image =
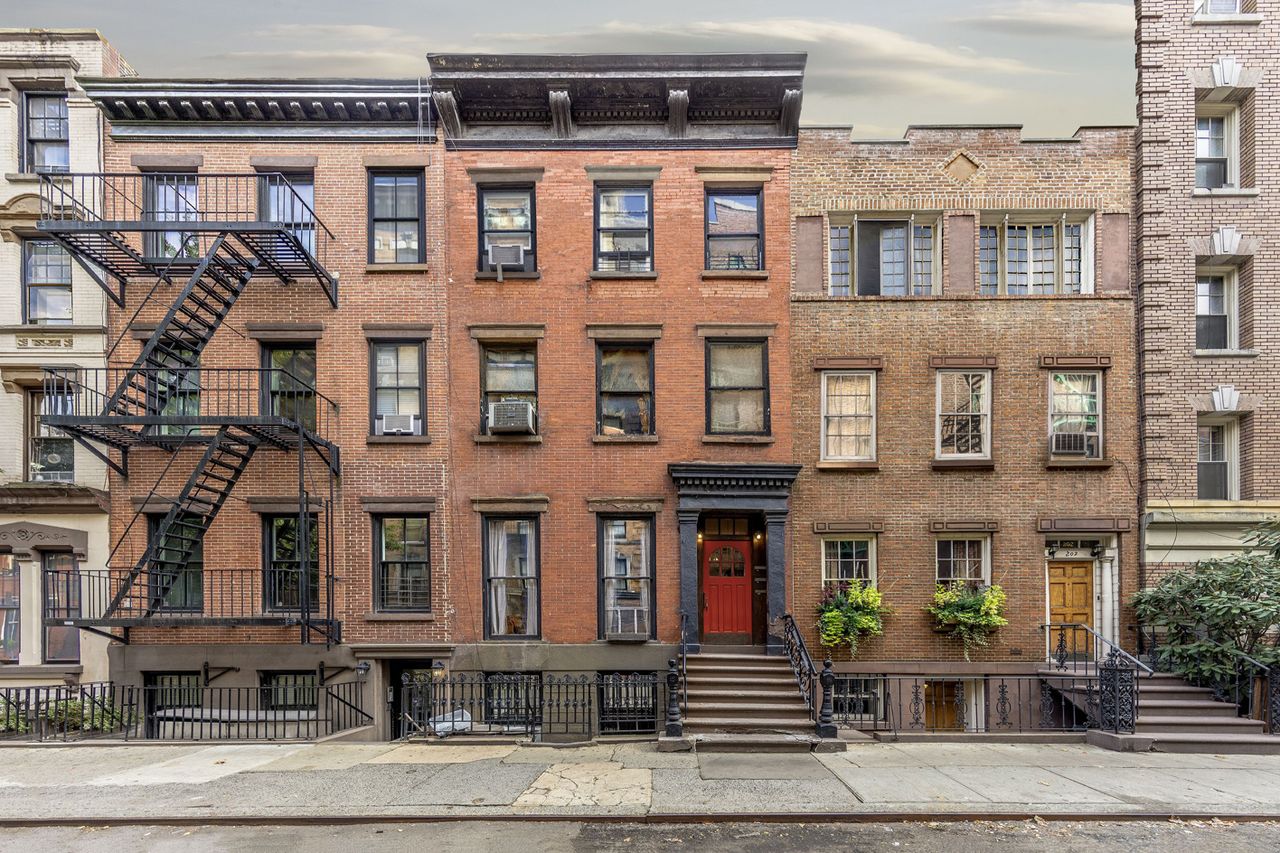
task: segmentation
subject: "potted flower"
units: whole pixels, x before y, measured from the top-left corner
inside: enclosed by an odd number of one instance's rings
[[[1001,587],[997,585],[975,587],[962,582],[954,582],[949,586],[939,584],[936,589],[933,604],[925,609],[935,618],[935,630],[962,641],[966,661],[970,660],[970,654],[974,649],[986,646],[990,637],[1001,627],[1009,623],[1003,616],[1006,597]]]
[[[855,656],[861,637],[883,634],[883,618],[893,612],[891,608],[884,604],[881,592],[871,585],[854,582],[828,586],[817,608],[819,636],[822,646],[833,649],[847,645],[851,656]]]

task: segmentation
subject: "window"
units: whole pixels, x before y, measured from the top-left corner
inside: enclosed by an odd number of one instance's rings
[[[368,260],[372,263],[423,263],[425,243],[424,226],[423,172],[369,172],[368,229]]]
[[[536,246],[536,214],[534,189],[532,184],[506,187],[491,186],[478,188],[479,222],[480,233],[479,238],[478,269],[482,271],[496,271],[496,266],[490,264],[488,255],[490,246],[518,247],[523,250],[523,266],[504,264],[504,271],[537,271]]]
[[[1055,373],[1051,374],[1050,439],[1050,454],[1100,459],[1102,454],[1102,374],[1097,372]]]
[[[991,371],[973,371],[939,370],[937,376],[937,445],[935,451],[939,458],[990,458],[990,387]]]
[[[608,186],[596,185],[596,225],[595,270],[600,271],[631,272],[651,272],[653,268],[652,235],[652,186]]]
[[[599,521],[600,537],[600,568],[603,636],[651,639],[654,635],[653,562],[653,517],[630,518],[601,517]]]
[[[80,617],[81,581],[73,553],[41,551],[41,560],[45,594],[45,614],[51,617],[70,620]],[[44,657],[45,663],[60,662],[78,662],[80,657],[80,640],[78,628],[64,625],[51,625],[46,627]]]
[[[1238,423],[1233,420],[1201,420],[1198,426],[1197,498],[1203,500],[1239,500],[1239,477],[1237,469],[1239,453],[1238,442]]]
[[[21,576],[19,566],[11,553],[0,554],[0,664],[19,663],[21,644]]]
[[[485,531],[486,635],[490,638],[525,638],[539,636],[539,586],[538,519],[531,517],[485,517]]]
[[[284,345],[264,348],[264,365],[269,371],[266,381],[268,414],[300,423],[305,429],[313,431],[317,428],[315,387],[316,383],[316,353],[314,345]]]
[[[764,270],[763,234],[764,228],[762,190],[758,188],[751,190],[708,190],[706,195],[705,250],[706,270]]]
[[[24,254],[23,278],[25,323],[37,325],[66,325],[73,323],[72,298],[71,257],[66,250],[53,241],[39,240],[27,240],[23,242]]]
[[[200,415],[200,375],[198,355],[191,349],[174,350],[171,354],[159,353],[157,361],[171,365],[170,369],[154,371],[150,378],[148,409],[163,417],[175,418],[181,421]],[[186,435],[189,431],[198,432],[200,428],[189,423],[161,423],[154,428],[159,435],[180,436]]]
[[[307,253],[314,255],[316,250],[316,217],[314,211],[314,196],[315,184],[313,172],[284,174],[264,174],[261,178],[260,216],[264,221],[283,224]]]
[[[201,612],[203,608],[203,541],[204,523],[198,515],[177,516],[165,537],[158,539],[159,527],[164,515],[148,514],[147,519],[148,542],[154,550],[153,570],[147,579],[148,597],[148,611],[185,612]]]
[[[1244,10],[1242,0],[1197,0],[1196,13],[1207,15],[1234,15],[1241,14]]]
[[[957,582],[974,588],[989,583],[989,540],[985,538],[950,538],[936,540],[936,580],[938,584],[947,586]]]
[[[194,222],[200,218],[198,203],[198,185],[196,176],[189,174],[165,174],[153,173],[146,176],[144,183],[147,199],[146,218],[160,222]],[[145,250],[148,256],[154,258],[171,258],[198,259],[202,252],[199,235],[178,230],[148,232],[145,239]]]
[[[65,172],[69,170],[69,139],[67,97],[66,93],[28,93],[23,96],[24,158],[24,168],[30,172]]]
[[[871,372],[824,372],[822,376],[822,396],[821,401],[823,425],[820,458],[824,460],[850,460],[873,461],[876,457],[876,428],[875,374]]]
[[[292,671],[288,672],[260,672],[261,700],[261,711],[315,711],[318,707],[318,680],[316,671]]]
[[[301,582],[298,545],[299,537],[297,514],[275,516],[263,516],[266,566],[265,567],[264,589],[267,609],[281,611],[297,611],[302,609],[304,588]],[[319,542],[317,516],[311,512],[308,516],[309,546],[308,581],[305,591],[309,593],[307,602],[309,612],[316,612],[319,604]]]
[[[653,344],[602,344],[598,346],[597,371],[597,434],[602,435],[652,435],[654,430],[653,369]]]
[[[483,364],[482,379],[482,433],[488,432],[490,408],[492,404],[502,402],[529,402],[534,408],[536,425],[537,391],[536,360],[536,348],[532,346],[485,346],[482,351]]]
[[[425,375],[425,345],[420,342],[375,342],[371,344],[371,430],[374,435],[399,434],[425,435],[425,420],[423,379]]]
[[[1195,122],[1196,137],[1195,152],[1196,187],[1200,189],[1215,189],[1240,186],[1238,157],[1239,145],[1239,124],[1237,107],[1231,104],[1197,104]]]
[[[429,547],[429,516],[386,516],[375,518],[376,561],[375,578],[377,593],[377,609],[381,611],[431,611]]]
[[[1238,347],[1237,298],[1236,277],[1233,272],[1218,272],[1203,270],[1197,274],[1196,293],[1196,350],[1230,350]]]
[[[829,230],[828,258],[829,262],[829,296],[851,296],[851,270],[850,235],[851,227],[847,225],[832,225]]]
[[[745,434],[768,435],[770,430],[768,386],[767,345],[765,341],[707,341],[706,372],[707,380],[706,407],[707,433],[712,434]]]
[[[853,539],[826,539],[822,541],[823,558],[822,569],[822,582],[824,586],[830,585],[837,586],[855,583],[875,585],[875,539],[870,537]]]
[[[70,395],[46,395],[40,392],[30,392],[28,399],[28,435],[29,443],[28,480],[34,482],[56,481],[63,482],[74,482],[74,440],[60,429],[44,425],[45,416],[71,413],[73,402]]]
[[[1064,215],[1056,221],[1023,222],[1006,220],[999,225],[985,224],[979,228],[979,285],[982,295],[1028,295],[1077,294],[1091,291],[1088,248],[1086,244],[1090,230],[1086,221],[1071,221]]]
[[[925,296],[934,293],[935,237],[936,226],[931,223],[918,222],[912,217],[905,220],[857,220],[855,255],[858,295],[881,296]]]
[[[599,722],[601,733],[623,734],[652,733],[656,731],[658,715],[658,676],[652,672],[600,672],[598,692]]]

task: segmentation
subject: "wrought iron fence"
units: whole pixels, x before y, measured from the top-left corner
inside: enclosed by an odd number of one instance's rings
[[[581,675],[550,675],[519,673],[453,673],[441,676],[435,673],[405,674],[400,689],[402,714],[398,727],[400,737],[447,737],[463,735],[513,735],[537,740],[578,738],[587,739],[599,734],[656,734],[665,705],[666,685],[657,672],[613,672]]]
[[[68,741],[94,737],[124,736],[133,720],[128,702],[122,701],[118,689],[109,682],[93,682],[78,685],[0,688],[0,739],[19,739],[37,741]]]

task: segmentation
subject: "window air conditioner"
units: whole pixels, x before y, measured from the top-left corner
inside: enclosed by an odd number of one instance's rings
[[[488,264],[496,269],[498,281],[503,281],[503,273],[504,267],[523,269],[524,263],[524,247],[519,245],[510,245],[490,244],[487,251]]]
[[[388,415],[378,415],[375,424],[375,435],[421,435],[420,417],[416,415]]]
[[[1082,433],[1054,433],[1051,438],[1051,451],[1052,455],[1071,456],[1083,456],[1088,454],[1087,436]]]
[[[531,402],[523,401],[502,401],[489,403],[488,412],[488,433],[513,433],[536,434],[535,408]]]

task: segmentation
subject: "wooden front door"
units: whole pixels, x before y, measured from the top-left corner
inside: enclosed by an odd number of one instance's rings
[[[1079,562],[1049,562],[1048,568],[1049,621],[1052,625],[1074,624],[1092,627],[1094,611],[1094,566],[1091,561]],[[1064,637],[1067,655],[1075,656],[1089,656],[1092,652],[1092,639],[1086,630],[1065,630]],[[1051,632],[1051,643],[1059,643],[1058,632]],[[1050,655],[1056,650],[1051,648]]]
[[[924,683],[925,725],[927,731],[948,731],[963,730],[962,721],[968,710],[963,704],[966,698],[962,692],[960,682],[948,680],[931,680]],[[964,716],[961,712],[964,707]]]
[[[708,540],[703,542],[703,586],[704,602],[702,631],[704,639],[713,641],[749,643],[752,629],[751,582],[751,540]]]

